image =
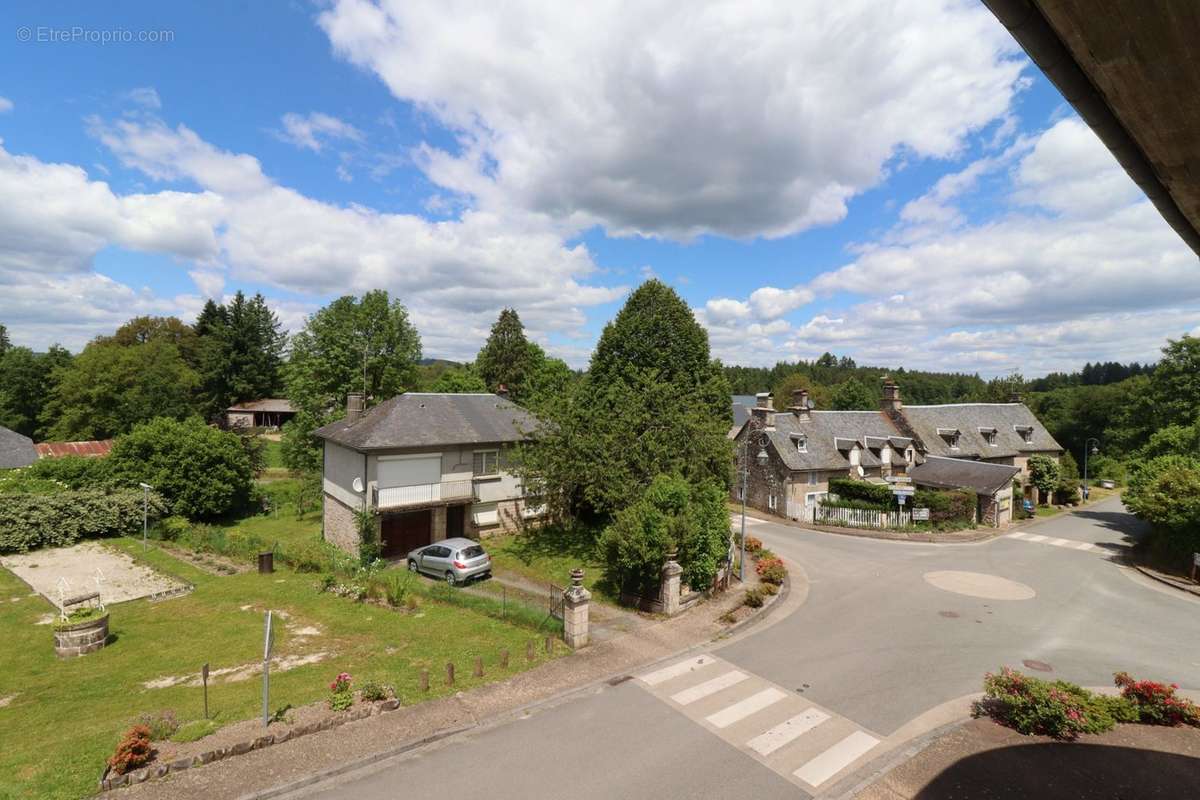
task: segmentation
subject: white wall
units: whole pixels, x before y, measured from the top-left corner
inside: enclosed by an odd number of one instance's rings
[[[332,495],[351,508],[361,508],[364,495],[353,491],[353,478],[362,478],[365,485],[370,476],[364,474],[364,457],[361,453],[326,440],[324,448],[323,486],[326,493]]]

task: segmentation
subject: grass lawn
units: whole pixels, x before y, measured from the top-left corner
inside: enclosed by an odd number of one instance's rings
[[[282,445],[280,441],[269,439],[264,439],[265,444],[264,455],[265,467],[272,469],[284,469],[284,465],[282,457]]]
[[[445,604],[422,595],[416,613],[402,613],[314,591],[315,575],[280,570],[273,574],[210,575],[153,548],[143,556],[140,541],[124,538],[107,543],[196,586],[191,594],[153,604],[140,600],[111,606],[110,631],[114,639],[105,649],[78,659],[60,661],[54,656],[50,626],[34,624],[53,607],[5,569],[0,571],[0,701],[8,700],[0,710],[0,798],[74,798],[90,795],[121,733],[142,713],[171,708],[182,722],[202,718],[202,690],[190,687],[147,688],[144,683],[167,677],[196,675],[205,661],[215,670],[257,663],[261,659],[263,611],[268,608],[288,614],[274,650],[280,656],[327,653],[323,661],[271,674],[271,709],[308,703],[327,697],[329,680],[341,670],[349,671],[357,681],[372,677],[394,685],[405,704],[467,688],[526,669],[525,643],[542,635],[469,609]],[[261,681],[258,676],[238,682],[214,681],[209,690],[210,708],[222,723],[251,718],[261,710]],[[448,661],[458,666],[458,683],[450,690],[438,679]],[[468,667],[476,655],[483,657],[487,678],[474,679]],[[418,691],[419,669],[428,668],[433,678],[428,696]],[[285,522],[258,518],[244,522],[283,532]],[[507,672],[498,667],[502,647],[514,654]],[[541,647],[535,664],[547,658]]]
[[[595,532],[582,528],[567,529],[550,525],[520,533],[495,536],[484,540],[483,544],[492,558],[494,567],[516,573],[528,579],[542,583],[551,583],[564,588],[570,584],[570,571],[576,567],[581,567],[585,570],[584,584],[596,600],[615,604],[617,593],[603,579],[603,563],[594,545]]]

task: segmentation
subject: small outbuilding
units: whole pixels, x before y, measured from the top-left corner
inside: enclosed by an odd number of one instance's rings
[[[294,417],[295,411],[287,398],[266,398],[237,404],[225,410],[225,424],[227,428],[278,428]]]
[[[7,469],[27,467],[38,460],[38,452],[33,442],[30,438],[4,427],[0,426],[0,469]]]
[[[927,455],[924,462],[910,468],[908,474],[914,486],[941,489],[965,489],[975,492],[977,499],[976,517],[981,525],[999,527],[1011,522],[1013,497],[1012,488],[1013,481],[1020,472],[1019,467],[980,461]]]

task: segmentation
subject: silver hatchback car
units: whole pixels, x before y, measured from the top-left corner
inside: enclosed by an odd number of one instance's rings
[[[490,558],[478,542],[465,538],[452,538],[412,550],[407,557],[407,568],[413,572],[421,572],[444,580],[451,585],[456,585],[478,578],[490,576],[492,567]]]

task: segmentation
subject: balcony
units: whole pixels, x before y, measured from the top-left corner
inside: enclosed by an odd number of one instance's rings
[[[375,509],[383,511],[460,502],[471,502],[476,499],[472,480],[461,480],[436,483],[383,488],[373,485],[371,491],[372,505]]]

